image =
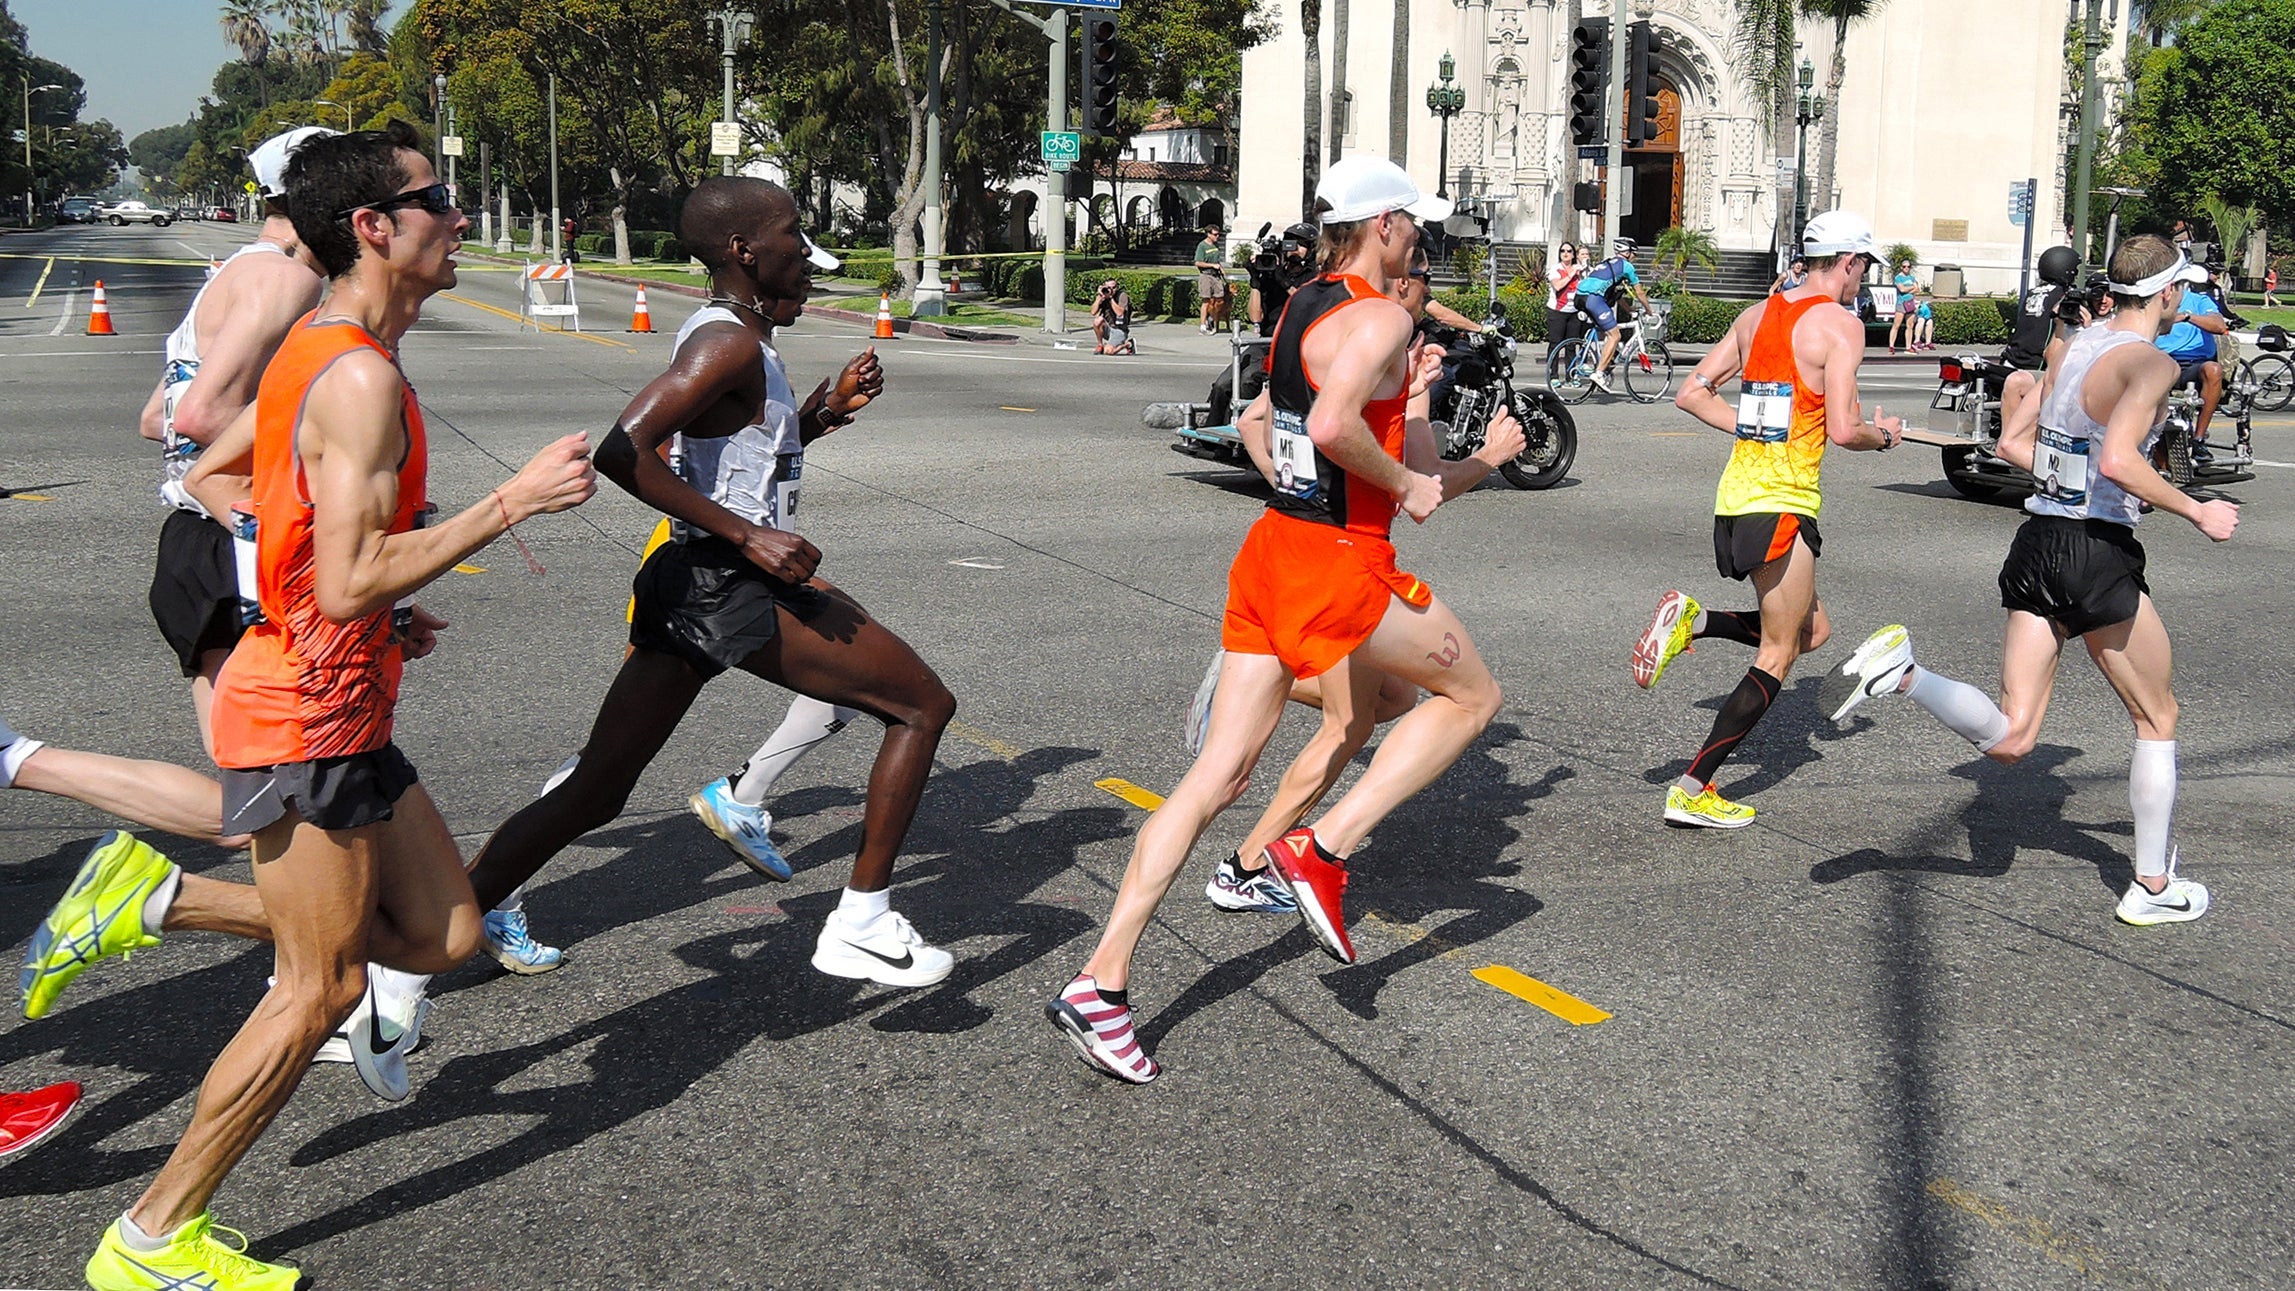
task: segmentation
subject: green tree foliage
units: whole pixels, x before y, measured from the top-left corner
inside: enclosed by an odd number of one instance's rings
[[[2175,44],[2149,52],[2139,69],[2115,171],[2150,190],[2155,208],[2193,212],[2202,197],[2215,196],[2235,205],[2257,206],[2274,225],[2295,218],[2295,108],[2287,89],[2295,80],[2295,0],[2221,0],[2176,29]]]
[[[1720,261],[1720,250],[1711,232],[1676,225],[1663,230],[1658,237],[1654,253],[1656,266],[1678,283],[1684,278],[1688,265],[1694,262],[1711,274],[1717,269]]]
[[[177,125],[160,127],[140,133],[128,145],[129,159],[156,193],[175,192],[175,175],[191,145],[197,141],[197,130],[190,122]]]

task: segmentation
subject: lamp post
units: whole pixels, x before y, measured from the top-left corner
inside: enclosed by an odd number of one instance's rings
[[[321,98],[313,100],[314,105],[321,106],[331,106],[341,108],[345,114],[345,134],[352,131],[352,112],[350,106]]]
[[[443,151],[445,99],[447,78],[443,72],[434,74],[434,175],[443,175],[445,167]]]
[[[713,12],[709,18],[721,28],[722,120],[728,123],[735,122],[734,81],[734,66],[737,47],[748,39],[755,23],[755,14],[728,4]],[[735,172],[735,157],[729,154],[723,158],[721,174],[731,177]]]
[[[1823,93],[1813,89],[1815,72],[1812,63],[1804,56],[1797,71],[1798,94],[1796,115],[1797,133],[1796,159],[1795,246],[1799,240],[1799,231],[1806,225],[1808,200],[1806,176],[1806,131],[1811,124],[1822,120],[1826,106]]]
[[[1427,90],[1426,105],[1440,120],[1440,143],[1436,197],[1446,199],[1448,178],[1447,150],[1448,132],[1451,120],[1463,111],[1465,97],[1463,88],[1454,82],[1455,60],[1447,50],[1439,61],[1439,80]]]
[[[32,125],[30,111],[30,98],[33,93],[64,89],[60,84],[49,84],[33,87],[26,76],[24,82],[25,88],[23,97],[25,162],[27,173],[27,185],[25,197],[26,225],[34,223],[35,185],[36,181],[33,171],[32,140]]]

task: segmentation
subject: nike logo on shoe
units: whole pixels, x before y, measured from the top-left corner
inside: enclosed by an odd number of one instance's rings
[[[2188,899],[2181,900],[2173,904],[2159,900],[2155,895],[2151,903],[2158,908],[2182,912],[2187,912],[2193,907]]]
[[[898,958],[881,953],[857,943],[847,942],[849,946],[863,952],[895,969],[902,970],[910,969],[914,963],[913,953],[905,948]]]

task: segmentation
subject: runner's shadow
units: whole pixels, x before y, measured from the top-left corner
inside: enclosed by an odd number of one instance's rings
[[[1801,768],[1822,761],[1825,755],[1818,746],[1850,738],[1874,725],[1870,718],[1859,715],[1843,727],[1823,718],[1817,698],[1822,672],[1797,679],[1771,706],[1760,721],[1731,754],[1724,768],[1748,772],[1721,789],[1728,799],[1740,799],[1776,787]],[[1645,783],[1667,785],[1688,772],[1690,760],[1681,758],[1644,771]],[[1695,706],[1717,712],[1727,699],[1726,694],[1699,701]]]

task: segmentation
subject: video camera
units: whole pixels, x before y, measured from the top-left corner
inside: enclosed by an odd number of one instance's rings
[[[1319,232],[1314,226],[1303,223],[1295,224],[1276,234],[1271,232],[1273,225],[1271,221],[1262,224],[1254,238],[1255,249],[1250,268],[1254,274],[1270,274],[1287,273],[1289,269],[1285,262],[1286,251],[1294,247],[1306,251],[1311,259]]]
[[[2067,287],[2056,308],[2056,319],[2068,327],[2079,328],[2102,316],[2108,308],[2109,289],[2105,280],[2099,276],[2082,285]]]

